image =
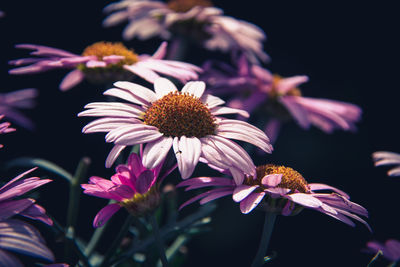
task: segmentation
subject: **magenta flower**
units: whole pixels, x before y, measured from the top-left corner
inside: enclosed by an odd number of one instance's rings
[[[381,251],[384,258],[388,259],[390,261],[397,262],[400,258],[400,243],[398,240],[392,239],[388,239],[384,244],[376,241],[371,241],[367,243],[367,247],[372,253],[376,253],[379,251]]]
[[[307,129],[312,125],[316,126],[325,132],[330,133],[337,129],[354,131],[356,128],[355,123],[360,120],[362,111],[359,107],[353,104],[333,100],[304,97],[298,87],[301,84],[308,81],[308,76],[295,76],[288,78],[282,78],[276,75],[272,75],[269,71],[257,65],[249,65],[245,59],[241,58],[238,62],[238,71],[226,65],[219,65],[217,70],[213,64],[207,63],[205,67],[206,74],[202,79],[211,85],[210,90],[216,94],[231,94],[235,93],[235,97],[230,100],[228,106],[246,110],[251,114],[261,110],[262,114],[269,113],[270,119],[265,128],[266,133],[270,136],[271,140],[275,140],[279,131],[281,123],[293,118],[302,128]]]
[[[377,151],[372,154],[372,156],[375,166],[394,165],[396,165],[396,167],[388,171],[388,175],[391,176],[400,176],[400,154],[395,153],[393,152],[381,151]]]
[[[136,216],[141,216],[146,214],[158,207],[160,199],[158,188],[160,182],[166,175],[176,167],[167,172],[157,183],[157,179],[163,164],[162,163],[151,170],[143,166],[141,157],[134,153],[129,156],[127,165],[118,165],[116,168],[116,174],[113,175],[110,180],[95,176],[90,177],[89,184],[81,184],[85,194],[103,198],[115,200],[117,203],[110,204],[101,209],[97,214],[93,222],[93,227],[100,227],[112,217],[112,215],[122,207],[126,208],[128,212]]]
[[[264,61],[268,59],[267,55],[263,50],[263,42],[266,38],[265,34],[262,29],[253,24],[232,17],[224,16],[222,10],[214,7],[211,1],[207,0],[195,0],[191,1],[183,0],[171,0],[166,2],[145,0],[140,1],[136,0],[124,0],[109,5],[103,10],[108,13],[114,12],[104,20],[103,25],[107,27],[116,25],[125,21],[129,22],[123,32],[123,38],[127,41],[137,36],[141,41],[156,36],[169,40],[173,36],[183,36],[187,38],[192,39],[206,48],[212,50],[218,49],[225,52],[230,51],[234,53],[239,52],[244,53],[249,60],[254,61],[260,59]]]
[[[349,218],[355,219],[366,225],[370,231],[369,225],[357,215],[368,216],[367,210],[361,206],[349,200],[349,196],[344,192],[334,187],[328,185],[317,183],[312,183],[308,184],[301,174],[289,167],[269,165],[258,166],[255,171],[255,176],[244,175],[237,171],[231,172],[234,179],[217,177],[199,177],[189,179],[178,184],[177,187],[187,186],[186,191],[210,186],[214,186],[215,188],[198,195],[185,202],[180,208],[182,208],[200,199],[200,204],[204,204],[227,195],[232,195],[233,200],[240,203],[240,209],[243,214],[247,214],[258,206],[262,209],[266,211],[279,213],[286,216],[297,214],[303,208],[309,208],[323,213],[352,226],[356,225]],[[314,192],[321,190],[329,190],[333,193],[320,193]]]
[[[77,116],[99,116],[103,117],[90,123],[83,128],[83,133],[107,132],[106,142],[111,142],[115,144],[106,161],[106,167],[110,167],[123,149],[127,146],[146,143],[143,156],[143,165],[150,170],[155,167],[165,158],[172,146],[182,178],[187,179],[193,172],[195,167],[200,160],[224,169],[235,167],[250,175],[254,170],[254,164],[245,150],[230,139],[235,139],[247,142],[259,147],[266,152],[271,153],[272,149],[268,138],[262,131],[246,122],[218,117],[224,114],[240,114],[247,117],[247,112],[241,110],[220,106],[225,102],[217,97],[205,93],[205,84],[199,81],[186,83],[182,90],[178,91],[174,84],[165,78],[158,78],[154,84],[155,92],[140,85],[128,82],[117,82],[113,84],[117,87],[107,90],[104,94],[124,99],[132,103],[113,103],[107,102],[91,103],[85,106],[88,110],[81,112]]]
[[[34,257],[39,257],[49,261],[54,261],[54,257],[51,251],[47,248],[44,240],[38,231],[30,225],[22,221],[10,218],[15,215],[21,215],[33,219],[41,221],[49,225],[53,224],[52,220],[46,215],[44,208],[37,204],[35,204],[35,200],[30,198],[14,199],[26,193],[51,181],[48,179],[41,179],[37,177],[22,178],[37,168],[33,168],[19,175],[4,185],[0,189],[0,266],[22,266],[19,260],[14,256],[4,250],[25,254]]]
[[[36,50],[30,53],[38,58],[27,58],[10,61],[9,64],[17,66],[26,65],[26,66],[13,69],[8,72],[11,74],[26,74],[37,73],[55,69],[74,69],[67,74],[59,86],[62,91],[66,91],[80,83],[85,78],[93,82],[100,82],[131,79],[133,74],[139,76],[152,84],[156,78],[160,77],[159,74],[170,76],[184,82],[189,80],[198,78],[197,72],[201,72],[201,68],[191,64],[170,60],[163,60],[166,54],[167,42],[162,43],[156,52],[151,56],[143,54],[139,55],[128,49],[121,43],[99,42],[86,48],[81,56],[62,50],[45,46],[26,44],[22,44],[15,46],[18,48]]]
[[[35,105],[34,99],[38,94],[38,90],[31,88],[27,89],[23,89],[7,93],[0,93],[0,114],[3,114],[12,121],[28,129],[33,129],[34,127],[33,122],[19,111],[18,109],[32,109]]]

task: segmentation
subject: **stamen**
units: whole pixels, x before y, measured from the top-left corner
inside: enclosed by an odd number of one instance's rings
[[[182,13],[189,11],[191,9],[196,6],[207,7],[212,7],[213,5],[211,1],[209,0],[170,0],[169,2],[168,0],[167,6],[172,10]]]
[[[190,137],[197,137],[199,138],[214,134],[216,128],[215,119],[205,104],[198,98],[187,93],[175,92],[171,92],[152,104],[147,110],[143,118],[145,124],[154,126],[158,128],[160,132],[166,136],[179,137],[183,136]]]

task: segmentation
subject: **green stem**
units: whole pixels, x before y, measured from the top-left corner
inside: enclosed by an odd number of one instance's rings
[[[85,177],[91,160],[87,157],[83,157],[80,161],[76,170],[75,174],[70,183],[69,200],[67,215],[67,222],[65,228],[68,236],[72,241],[75,237],[75,227],[79,210],[79,206],[81,190],[80,185]],[[70,242],[67,242],[64,252],[65,259],[69,259],[71,255],[71,249],[73,249]]]
[[[192,225],[197,221],[203,218],[209,214],[216,209],[216,205],[212,203],[205,205],[200,207],[198,211],[194,214],[190,215],[178,222],[173,224],[174,225],[169,225],[160,230],[160,235],[163,240],[171,239],[171,236],[176,233],[180,233],[184,231],[184,230]],[[154,235],[151,235],[134,245],[116,260],[111,262],[111,265],[115,265],[121,262],[130,257],[135,253],[139,251],[144,251],[149,246],[154,243],[155,239]]]
[[[258,267],[263,265],[265,261],[264,260],[265,255],[267,251],[269,243],[272,233],[276,217],[276,213],[270,212],[266,212],[264,225],[262,234],[258,250],[256,255],[251,266],[254,267]]]
[[[155,242],[157,247],[159,251],[160,257],[162,264],[163,267],[167,267],[168,265],[168,261],[165,253],[165,249],[163,241],[161,236],[160,233],[157,221],[154,214],[153,213],[150,217],[149,215],[150,222],[152,226],[154,235],[155,237]]]
[[[106,253],[100,266],[101,267],[107,267],[112,265],[108,263],[111,258],[115,253],[121,243],[122,240],[126,235],[134,219],[133,215],[128,215],[128,218],[126,219],[124,224],[119,232],[117,236],[114,240]]]

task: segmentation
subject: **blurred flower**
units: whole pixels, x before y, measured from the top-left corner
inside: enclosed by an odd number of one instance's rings
[[[246,173],[251,174],[254,170],[254,164],[245,150],[230,139],[235,139],[247,142],[259,147],[266,152],[271,153],[272,149],[267,136],[259,129],[243,121],[222,118],[216,116],[226,114],[240,114],[247,117],[247,112],[241,110],[225,107],[219,107],[225,102],[219,98],[205,93],[205,82],[188,82],[180,92],[170,80],[163,78],[158,78],[154,84],[155,92],[140,85],[128,82],[117,82],[113,84],[117,87],[107,90],[104,94],[124,99],[132,103],[111,103],[107,102],[91,103],[85,106],[88,110],[81,112],[77,116],[99,116],[103,117],[90,123],[83,128],[83,133],[107,132],[106,141],[115,144],[106,161],[106,166],[110,167],[123,149],[127,146],[148,143],[144,149],[143,164],[146,168],[151,169],[158,165],[167,155],[171,147],[174,151],[182,178],[187,179],[192,173],[199,160],[206,162],[225,169],[235,166]]]
[[[14,256],[3,250],[7,250],[35,257],[39,257],[48,261],[54,261],[54,257],[51,251],[47,248],[44,240],[38,231],[30,225],[22,221],[10,218],[15,215],[21,215],[33,219],[41,221],[49,225],[53,224],[52,220],[45,214],[45,209],[39,205],[35,204],[35,200],[30,198],[13,199],[26,193],[51,181],[48,179],[41,179],[37,177],[22,178],[37,168],[33,168],[19,175],[0,188],[0,266],[22,266],[21,262]]]
[[[372,154],[372,156],[375,166],[392,165],[397,165],[396,167],[388,171],[388,175],[391,176],[400,176],[400,154],[395,153],[393,152],[381,151],[377,151]]]
[[[35,105],[34,99],[38,94],[37,90],[32,88],[28,89],[23,89],[11,92],[5,93],[0,93],[0,114],[3,114],[12,121],[28,129],[32,130],[34,127],[33,122],[19,111],[17,109],[32,109]]]
[[[232,195],[234,202],[240,202],[240,209],[242,213],[246,214],[252,211],[255,207],[259,206],[262,210],[279,213],[285,216],[294,215],[298,213],[304,208],[312,209],[323,213],[352,226],[356,225],[349,218],[355,219],[366,225],[369,230],[371,230],[368,224],[356,215],[368,216],[367,210],[361,206],[349,200],[349,196],[344,192],[334,187],[325,184],[315,183],[308,183],[301,174],[289,167],[268,164],[256,167],[256,176],[242,175],[244,174],[239,172],[230,172],[234,179],[215,177],[199,177],[189,179],[178,184],[177,187],[187,186],[186,191],[211,186],[217,187],[190,199],[181,205],[180,209],[200,199],[200,205],[227,195]],[[314,192],[321,190],[329,190],[333,193],[320,193]]]
[[[53,180],[47,179],[40,179],[39,177],[35,177],[23,178],[25,176],[35,170],[37,168],[33,168],[19,175],[4,185],[0,189],[0,220],[7,219],[14,215],[18,214],[32,219],[39,220],[49,225],[53,224],[52,220],[45,214],[45,209],[39,205],[35,204],[35,200],[30,198],[13,200],[13,198],[18,197],[34,189],[52,181]]]
[[[0,10],[0,18],[4,17],[5,15],[5,13],[4,12]]]
[[[16,129],[8,127],[11,125],[9,122],[3,122],[1,123],[0,124],[0,134],[3,134],[15,131]],[[0,115],[0,121],[4,116],[5,115]],[[0,144],[0,148],[4,147],[2,146],[4,145]]]
[[[124,39],[129,40],[135,37],[144,40],[156,36],[166,39],[173,37],[184,37],[211,50],[219,49],[225,52],[229,51],[233,53],[244,53],[249,60],[256,62],[258,58],[264,61],[268,59],[268,55],[263,52],[263,42],[266,38],[265,34],[262,29],[253,24],[232,17],[224,16],[222,10],[214,7],[211,1],[207,0],[172,0],[165,2],[156,1],[130,0],[123,0],[119,2],[111,4],[105,7],[104,11],[108,13],[114,12],[104,20],[103,25],[107,27],[116,25],[127,20],[128,24],[124,30],[123,35]]]
[[[384,258],[388,259],[390,261],[398,261],[400,258],[400,242],[397,240],[393,239],[389,239],[383,244],[379,242],[375,241],[371,241],[367,243],[367,247],[372,253],[376,253],[379,251],[381,251]]]
[[[75,86],[85,78],[90,81],[96,83],[101,83],[118,80],[128,80],[132,78],[132,73],[142,78],[151,83],[161,74],[173,77],[183,82],[198,78],[197,72],[201,72],[201,68],[191,64],[177,61],[167,60],[163,60],[166,53],[167,43],[163,42],[155,53],[151,56],[145,54],[141,55],[136,54],[131,50],[127,49],[122,43],[98,42],[86,48],[81,56],[62,50],[44,46],[25,44],[16,45],[17,48],[36,50],[30,53],[39,58],[26,58],[9,61],[9,64],[17,66],[29,65],[9,70],[9,74],[28,74],[42,72],[54,69],[75,69],[66,75],[60,85],[60,90],[65,91]]]
[[[127,165],[118,165],[116,168],[116,174],[113,175],[110,180],[95,176],[90,177],[89,184],[81,184],[85,194],[103,198],[115,200],[117,203],[110,204],[101,209],[97,214],[93,222],[93,227],[101,227],[110,219],[112,215],[122,207],[126,208],[128,212],[135,216],[141,216],[151,212],[158,207],[160,200],[159,185],[157,179],[163,164],[162,163],[152,169],[148,169],[142,165],[142,161],[141,157],[134,153],[129,156]]]
[[[269,114],[271,118],[264,128],[271,140],[275,140],[279,132],[281,123],[293,118],[302,128],[307,129],[312,125],[316,126],[325,132],[330,133],[337,129],[354,131],[356,128],[355,123],[360,120],[362,111],[359,107],[353,104],[333,100],[304,97],[298,86],[308,81],[308,76],[295,76],[287,78],[283,78],[277,75],[273,75],[267,70],[257,65],[249,65],[247,61],[242,58],[238,61],[238,71],[224,64],[209,62],[204,66],[205,74],[201,79],[210,84],[210,90],[215,94],[236,94],[229,102],[228,106],[246,110],[251,114],[259,112],[265,117],[265,113]]]

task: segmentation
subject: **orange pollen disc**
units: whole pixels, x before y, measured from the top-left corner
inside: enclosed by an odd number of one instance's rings
[[[207,7],[212,7],[213,5],[211,1],[207,0],[169,0],[167,4],[168,8],[169,8],[174,11],[181,13],[183,13],[188,11],[194,7],[196,6]]]
[[[265,175],[272,174],[282,174],[282,179],[280,183],[277,187],[291,189],[291,192],[295,192],[308,193],[310,190],[307,182],[300,173],[289,167],[273,165],[274,164],[268,164],[266,165],[258,166],[256,169],[258,179],[254,180],[252,176],[246,177],[245,182],[243,183],[250,185],[260,185],[262,188],[261,180]]]
[[[120,56],[124,56],[126,58],[113,65],[131,65],[138,62],[138,55],[131,50],[127,48],[121,43],[104,42],[98,42],[86,47],[81,56],[97,56],[97,60],[102,60],[106,56],[116,55]]]
[[[160,132],[166,136],[179,137],[183,136],[190,137],[195,137],[199,138],[214,134],[216,127],[215,119],[208,108],[200,99],[189,94],[175,91],[176,92],[171,92],[155,102],[148,108],[144,115],[143,120],[145,124],[154,126],[158,128]]]

